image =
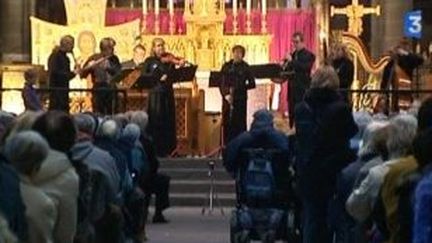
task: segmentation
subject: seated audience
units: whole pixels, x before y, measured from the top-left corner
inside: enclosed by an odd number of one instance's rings
[[[389,160],[381,164],[371,168],[364,180],[356,186],[346,202],[346,208],[350,215],[358,221],[363,222],[367,219],[372,216],[375,222],[377,230],[375,231],[379,238],[387,239],[390,237],[388,216],[395,213],[388,211],[390,206],[388,199],[395,199],[392,194],[385,197],[381,192],[387,176],[393,165],[399,165],[406,164],[410,165],[415,162],[414,158],[410,155],[411,145],[415,135],[417,127],[417,122],[415,118],[409,115],[400,115],[391,119],[388,128],[388,140],[386,144],[389,155]],[[386,183],[386,190],[393,187]],[[392,177],[388,177],[387,182],[389,183]]]
[[[407,239],[414,243],[425,243],[432,242],[432,169],[431,161],[432,157],[432,129],[430,128],[423,131],[416,139],[413,145],[413,152],[419,166],[419,170],[422,177],[419,182],[415,191],[414,200],[414,204],[412,205],[413,213],[412,225],[409,225],[413,228],[412,237]]]
[[[70,116],[63,112],[57,111],[49,111],[38,118],[33,125],[33,129],[39,133],[47,140],[50,147],[47,158],[44,161],[39,171],[34,177],[32,181],[36,186],[44,191],[56,205],[57,216],[53,236],[54,242],[72,243],[76,232],[78,212],[79,180],[76,168],[72,164],[67,155],[75,142],[76,134],[75,125]]]
[[[26,207],[25,213],[28,225],[28,238],[26,242],[32,243],[53,242],[54,227],[56,222],[57,213],[54,201],[42,190],[32,183],[34,178],[39,172],[42,163],[48,154],[49,146],[47,142],[38,133],[31,131],[24,131],[16,134],[8,138],[4,149],[6,156],[19,174],[20,178],[20,184],[21,194]]]
[[[340,243],[345,242],[367,242],[365,238],[365,230],[362,224],[357,224],[355,220],[345,211],[345,203],[352,191],[359,176],[361,170],[368,164],[382,163],[386,158],[386,151],[385,146],[386,138],[384,130],[386,129],[387,123],[383,122],[372,122],[365,128],[362,136],[357,160],[344,168],[338,176],[336,187],[336,192],[331,204],[331,219],[335,232],[336,242]]]
[[[140,141],[144,149],[148,159],[149,173],[146,179],[141,186],[146,195],[146,207],[150,206],[149,205],[153,193],[155,196],[155,213],[153,219],[153,223],[166,223],[169,221],[163,216],[163,211],[168,208],[170,204],[169,199],[169,194],[170,178],[168,175],[158,172],[159,166],[159,161],[157,157],[156,152],[152,138],[147,134],[148,117],[147,113],[143,111],[137,111],[130,114],[130,121],[135,124],[139,127],[141,132]]]

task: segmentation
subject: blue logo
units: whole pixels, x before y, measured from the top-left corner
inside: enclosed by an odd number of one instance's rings
[[[422,36],[422,12],[423,11],[419,10],[418,11],[414,11],[408,12],[405,14],[404,21],[404,35],[407,37],[420,39]]]

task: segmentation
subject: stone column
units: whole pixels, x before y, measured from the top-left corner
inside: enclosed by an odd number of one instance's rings
[[[0,0],[0,40],[1,43],[0,48],[0,52],[2,52],[2,62],[30,62],[30,23],[29,18],[34,9],[34,0],[28,1],[4,0]]]
[[[377,17],[372,17],[371,25],[372,31],[372,35],[371,46],[372,56],[376,58],[381,56],[385,52],[398,43],[398,42],[403,36],[404,14],[408,11],[412,10],[412,0],[397,1],[391,0],[373,0],[371,5],[375,6],[380,3],[381,7],[381,16]]]

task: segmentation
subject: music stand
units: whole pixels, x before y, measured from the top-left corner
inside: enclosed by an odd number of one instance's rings
[[[154,87],[155,85],[155,78],[150,74],[141,74],[135,82],[136,83],[132,84],[131,88],[136,89],[142,90],[143,89],[150,89]]]
[[[274,63],[270,63],[268,64],[267,64],[250,65],[250,69],[251,71],[253,76],[257,79],[271,79],[274,83],[275,81],[276,80],[283,80],[290,79],[294,73],[294,71],[293,70],[285,71],[283,69],[279,64]],[[275,82],[278,83],[282,83],[280,82]]]
[[[188,82],[192,81],[195,77],[196,72],[198,67],[197,65],[190,65],[192,66],[187,66],[174,69],[169,73],[168,74],[168,78],[167,80],[173,83],[177,83]]]
[[[196,72],[198,67],[197,65],[192,65],[190,66],[186,66],[171,70],[171,71],[168,75],[167,81],[172,83],[176,83],[191,82],[195,77]],[[170,157],[174,157],[177,154],[180,147],[177,145],[175,149],[170,153]]]
[[[111,79],[111,83],[116,83],[116,84],[121,82],[122,81],[131,73],[136,69],[122,69],[121,72],[120,72]]]
[[[206,157],[220,157],[224,146],[224,129],[223,120],[224,122],[223,112],[220,112],[221,116],[220,136],[220,139],[219,146],[207,154]],[[223,81],[224,77],[223,73],[218,71],[212,71],[210,72],[209,83],[209,87],[212,88],[220,88],[221,85]],[[213,120],[215,120],[214,117]]]

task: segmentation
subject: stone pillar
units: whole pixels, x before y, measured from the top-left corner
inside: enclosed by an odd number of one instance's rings
[[[403,36],[404,14],[408,11],[412,10],[412,0],[397,1],[391,0],[373,0],[371,5],[375,6],[379,4],[381,5],[381,16],[372,18],[372,35],[371,46],[372,56],[376,58],[381,56],[385,52],[398,43],[398,42]]]
[[[34,9],[34,0],[28,1],[4,0],[0,0],[0,37],[2,57],[2,62],[30,62],[30,22],[29,18]]]

